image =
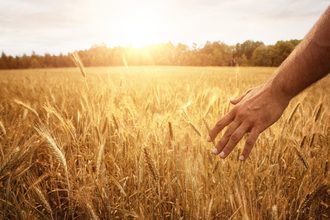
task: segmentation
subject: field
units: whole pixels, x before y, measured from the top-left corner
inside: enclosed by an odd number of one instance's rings
[[[240,162],[238,158],[242,142],[227,159],[223,160],[209,153],[213,144],[206,142],[207,126],[211,126],[230,109],[229,99],[262,82],[270,76],[275,68],[165,67],[103,67],[105,68],[86,68],[87,78],[83,77],[77,68],[58,69],[15,70],[0,72],[0,219],[216,219],[303,219],[310,218],[329,219],[330,214],[329,173],[330,143],[330,80],[329,76],[305,91],[293,100],[279,121],[260,136],[247,162]]]

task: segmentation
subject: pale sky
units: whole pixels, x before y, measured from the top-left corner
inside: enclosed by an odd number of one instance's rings
[[[229,44],[233,44],[247,40],[260,40],[268,44],[272,44],[278,40],[301,39],[308,31],[322,13],[330,4],[330,0],[217,0],[0,0],[0,51],[15,55],[24,53],[29,54],[33,51],[39,54],[48,53],[66,53],[74,50],[90,48],[94,44],[106,43],[110,47],[120,45],[124,46],[131,45],[137,47],[152,43],[169,42],[176,43],[180,42],[190,45],[194,42],[201,46],[207,41],[221,41]]]

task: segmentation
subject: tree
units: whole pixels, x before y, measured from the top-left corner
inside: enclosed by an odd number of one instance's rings
[[[251,62],[248,60],[245,54],[244,53],[241,57],[237,58],[237,64],[240,66],[249,66]]]
[[[281,64],[289,55],[299,43],[301,41],[297,40],[292,40],[288,41],[277,41],[275,45],[274,46],[274,61],[273,65],[277,66]]]
[[[256,66],[273,66],[273,57],[274,55],[273,50],[273,46],[266,46],[262,45],[260,46],[254,50],[252,57],[252,64]]]
[[[3,69],[7,69],[8,67],[6,58],[7,58],[6,54],[3,52],[1,53],[0,64],[0,68]]]
[[[31,58],[30,64],[29,67],[32,68],[41,68],[41,64],[39,62],[37,58]]]
[[[229,47],[225,44],[221,42],[212,42],[212,43],[208,41],[200,50],[199,56],[201,57],[201,64],[199,65],[221,66],[230,65],[232,54],[231,56],[231,51]]]
[[[175,47],[171,42],[153,45],[143,48],[119,47],[109,48],[104,44],[95,45],[86,50],[81,50],[77,52],[82,62],[85,66],[124,65],[189,65],[212,66],[232,66],[237,64],[244,66],[250,65],[271,66],[276,66],[281,64],[292,51],[300,41],[299,40],[279,41],[274,45],[265,46],[262,42],[248,40],[241,44],[239,43],[233,46],[229,46],[219,41],[213,42],[207,41],[203,47],[199,47],[194,43],[190,49],[187,45],[178,43]],[[0,59],[0,69],[28,68],[55,67],[65,67],[74,66],[69,54],[51,55],[47,53],[44,56],[38,55],[34,52],[30,55],[25,55],[13,57],[2,52]]]
[[[251,60],[254,50],[258,47],[265,44],[263,42],[257,41],[248,40],[240,44],[241,43],[236,44],[236,47],[234,53],[234,57],[237,59],[241,58],[244,54],[248,60]]]

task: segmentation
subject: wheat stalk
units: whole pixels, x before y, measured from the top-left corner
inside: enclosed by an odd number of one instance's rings
[[[210,129],[209,125],[208,124],[204,118],[202,120],[204,124],[205,128],[206,127],[208,134],[207,135],[207,139],[209,137]],[[213,145],[215,146],[215,140],[212,140]]]
[[[330,185],[326,185],[326,184],[318,187],[312,192],[308,194],[300,205],[297,211],[298,213],[296,220],[297,219],[304,219],[308,216],[305,215],[309,213],[308,212],[310,208],[313,203],[313,201],[317,200],[317,199],[328,195],[327,191],[330,189]]]
[[[122,194],[123,194],[126,198],[127,194],[124,189],[118,181],[118,180],[111,175],[110,174],[110,178],[114,184],[115,184]]]
[[[119,127],[116,117],[115,118],[114,114],[112,114],[113,121],[116,129],[117,129],[118,131]]]
[[[75,128],[72,124],[71,121],[65,119],[54,107],[46,105],[43,106],[47,113],[51,113],[52,114],[59,120],[62,125],[62,126],[64,129],[72,138],[74,140],[76,139],[75,134],[76,133]]]
[[[34,192],[35,192],[39,199],[45,207],[48,212],[51,213],[52,213],[52,210],[50,205],[46,198],[40,189],[35,186],[32,187],[32,188]]]
[[[100,173],[100,169],[102,161],[102,160],[104,153],[105,142],[103,140],[102,143],[99,144],[98,157],[97,155],[96,169],[97,177]]]
[[[147,148],[142,149],[144,150],[144,154],[146,163],[149,170],[151,174],[155,181],[158,181],[159,179],[159,175],[155,167],[155,163],[150,154],[149,153]]]
[[[84,78],[86,78],[86,73],[84,68],[83,63],[82,63],[78,53],[76,52],[72,53],[71,54],[71,58],[76,66],[79,67],[81,73]]]
[[[298,109],[300,105],[300,103],[296,104],[296,105],[290,114],[287,121],[288,123],[292,121],[291,120]]]
[[[22,148],[16,148],[11,151],[1,162],[0,165],[0,179],[9,174],[13,174],[16,169],[22,165],[33,153],[36,146],[28,142],[29,143],[25,146],[20,147]]]
[[[315,118],[315,123],[320,117],[323,105],[322,101],[317,107],[315,113],[314,112]]]
[[[0,119],[0,128],[3,134],[6,135],[7,134],[6,130],[2,121]]]
[[[29,105],[25,103],[24,103],[21,101],[17,99],[14,99],[14,102],[19,105],[25,108],[30,111],[39,119],[40,119],[39,116],[39,115],[35,109],[34,109]]]
[[[300,149],[302,149],[306,141],[307,137],[305,136],[304,136],[300,144]]]
[[[106,120],[104,122],[102,130],[101,129],[102,134],[105,134],[107,130],[108,126],[108,117],[106,117]]]
[[[198,129],[195,127],[193,123],[189,122],[189,124],[196,133],[197,134],[201,137],[202,136]]]
[[[66,160],[64,153],[60,150],[59,146],[55,140],[46,128],[42,127],[39,128],[35,127],[35,129],[40,136],[45,140],[48,142],[48,147],[51,151],[55,157],[62,166],[65,172],[65,174],[68,182],[68,168]]]
[[[309,165],[307,161],[303,156],[301,152],[294,146],[295,152],[297,153],[298,157],[303,164],[306,170],[310,169],[309,168]]]
[[[99,220],[99,218],[96,214],[92,205],[88,202],[87,201],[86,205],[89,211],[91,219],[95,220]]]
[[[329,170],[329,161],[327,160],[325,161],[324,170],[324,175],[326,178]]]
[[[171,122],[168,122],[169,131],[170,139],[173,140],[174,138],[173,130]]]

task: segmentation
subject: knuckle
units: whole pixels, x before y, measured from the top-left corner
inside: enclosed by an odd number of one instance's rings
[[[220,148],[224,147],[224,145],[228,142],[224,139],[223,139],[219,142],[218,147]]]
[[[238,112],[237,110],[236,117],[239,121],[240,120],[245,118],[245,112],[241,110],[239,110]]]
[[[250,148],[251,147],[253,146],[254,142],[253,140],[249,139],[246,141],[246,146]]]
[[[247,123],[249,125],[253,125],[257,122],[256,121],[254,118],[250,117],[246,117],[245,119],[245,123]]]
[[[220,120],[216,123],[216,127],[221,127],[223,123],[222,124],[222,120]]]
[[[234,142],[238,142],[239,140],[239,136],[237,134],[233,134],[231,137],[231,141]]]
[[[254,127],[253,128],[254,132],[253,133],[255,137],[256,139],[262,131],[263,129],[262,130],[262,125],[258,124],[260,123],[255,123]]]
[[[239,105],[235,105],[234,109],[233,107],[229,114],[231,114],[231,116],[235,116],[233,115],[237,114],[238,108]]]
[[[231,137],[231,133],[227,130],[225,134],[224,135],[224,139],[229,139]]]

